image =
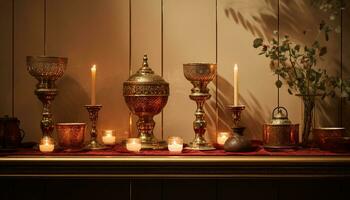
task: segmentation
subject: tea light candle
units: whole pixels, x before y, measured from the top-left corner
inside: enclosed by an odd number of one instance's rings
[[[104,130],[103,133],[102,138],[102,142],[106,145],[114,145],[116,143],[116,139],[115,132],[114,130]]]
[[[39,145],[39,150],[44,153],[48,153],[54,151],[54,146],[55,146],[52,138],[51,138],[47,136],[46,136],[42,138]]]
[[[137,152],[139,152],[141,149],[141,140],[138,138],[128,138],[127,140],[126,147],[128,151]]]
[[[180,137],[169,137],[168,140],[168,150],[171,152],[182,152],[183,146],[183,139]]]
[[[224,145],[226,141],[230,136],[230,133],[226,132],[219,132],[217,136],[217,143],[220,145]]]

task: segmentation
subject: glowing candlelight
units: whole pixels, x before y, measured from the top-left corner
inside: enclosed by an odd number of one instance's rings
[[[96,65],[93,65],[91,69],[91,105],[95,105],[96,103]]]
[[[114,145],[116,142],[116,138],[115,131],[113,130],[104,130],[103,133],[102,138],[102,142],[106,145]]]
[[[138,138],[128,138],[126,145],[127,150],[130,151],[135,152],[139,152],[141,149],[141,140]]]
[[[236,63],[234,66],[234,86],[233,84],[234,90],[234,106],[237,106],[238,104],[238,66]]]
[[[41,140],[39,146],[39,150],[44,153],[48,153],[54,151],[54,146],[55,146],[52,138],[48,137],[49,136],[44,136]]]
[[[168,150],[171,152],[182,152],[183,148],[183,139],[180,137],[169,137],[168,142]]]
[[[230,133],[226,132],[219,132],[217,136],[217,143],[220,145],[224,145],[226,141],[230,136]]]

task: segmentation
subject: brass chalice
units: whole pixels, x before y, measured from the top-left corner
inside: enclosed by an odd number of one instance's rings
[[[54,123],[52,117],[51,108],[51,104],[55,97],[58,93],[58,89],[56,88],[55,81],[63,76],[65,70],[67,65],[68,59],[64,57],[35,56],[27,56],[26,63],[28,72],[39,81],[36,86],[35,93],[43,105],[42,118],[40,125],[42,132],[44,138],[46,136],[51,138],[54,127]]]
[[[197,106],[195,113],[196,118],[193,123],[194,133],[195,131],[195,136],[194,140],[190,143],[189,148],[196,150],[210,150],[215,149],[211,144],[207,143],[204,137],[206,130],[207,123],[205,119],[205,112],[203,108],[204,104],[206,100],[210,99],[211,95],[209,94],[209,90],[207,86],[214,78],[216,74],[217,66],[216,64],[204,63],[192,63],[188,64],[183,65],[184,74],[187,80],[188,80],[193,84],[193,88],[191,90],[192,93],[189,95],[190,99],[196,102]]]

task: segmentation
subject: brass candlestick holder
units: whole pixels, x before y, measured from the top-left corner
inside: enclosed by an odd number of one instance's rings
[[[52,138],[52,133],[54,129],[54,124],[51,111],[51,104],[55,97],[59,93],[54,82],[63,75],[67,65],[68,59],[63,57],[34,56],[27,56],[26,63],[28,72],[39,81],[34,92],[39,99],[43,103],[42,119],[40,125],[42,131],[43,137],[48,137]]]
[[[193,123],[194,133],[195,131],[195,137],[193,141],[189,145],[188,149],[199,150],[211,150],[216,149],[212,145],[207,142],[204,137],[206,130],[207,123],[205,119],[205,112],[203,108],[204,104],[206,100],[210,99],[211,95],[209,94],[209,90],[207,86],[214,78],[216,74],[216,70],[217,68],[216,64],[202,63],[192,63],[183,65],[184,75],[188,81],[189,80],[193,85],[193,87],[191,90],[192,93],[189,95],[190,99],[196,102],[197,106],[195,113],[196,118]]]
[[[87,109],[91,123],[91,129],[90,134],[91,138],[87,145],[86,144],[85,149],[92,150],[99,150],[106,149],[107,147],[103,145],[100,144],[97,140],[98,133],[97,129],[98,113],[102,107],[102,105],[85,105],[84,107]]]
[[[243,105],[227,105],[227,109],[232,113],[233,123],[234,121],[234,126],[232,128],[233,132],[238,134],[238,135],[242,136],[245,129],[246,128],[239,125],[239,124],[241,120],[241,114],[244,109],[245,111],[245,106]]]
[[[243,134],[245,127],[239,125],[239,124],[241,120],[241,114],[245,107],[244,105],[228,105],[227,108],[232,114],[234,124],[232,128],[233,133],[232,137],[228,138],[225,143],[224,146],[224,150],[226,151],[235,152],[248,151],[252,150],[252,148],[251,141],[244,137]]]

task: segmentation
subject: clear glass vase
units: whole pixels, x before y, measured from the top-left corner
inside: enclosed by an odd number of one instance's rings
[[[319,95],[296,95],[300,97],[303,103],[303,113],[302,136],[302,141],[301,145],[304,147],[306,147],[308,146],[309,138],[313,126],[314,112],[316,100]]]

